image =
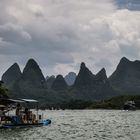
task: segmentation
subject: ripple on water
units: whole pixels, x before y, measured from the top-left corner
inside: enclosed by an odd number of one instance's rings
[[[47,140],[140,140],[140,120],[139,122],[140,111],[129,112],[125,112],[117,110],[80,110],[52,111],[48,111],[48,110],[44,112],[44,118],[51,118],[52,122],[53,123],[49,126],[40,127],[27,129],[18,129],[10,130],[12,129],[6,130],[0,130],[0,140],[28,140],[32,139]]]

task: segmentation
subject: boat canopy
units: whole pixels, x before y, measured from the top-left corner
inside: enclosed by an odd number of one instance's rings
[[[21,99],[22,101],[27,102],[31,102],[38,103],[38,101],[33,99]]]
[[[24,101],[15,99],[9,99],[7,100],[13,102],[18,103],[24,103]]]
[[[6,98],[8,99],[2,98],[0,98],[1,101],[4,101],[10,103],[30,103],[30,102],[34,103],[38,103],[38,101],[33,99],[14,99]]]
[[[0,105],[0,108],[7,107],[4,105]]]

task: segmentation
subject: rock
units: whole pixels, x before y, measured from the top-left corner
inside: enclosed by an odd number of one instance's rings
[[[28,82],[29,85],[30,83],[30,85],[39,87],[40,85],[40,87],[45,83],[45,79],[39,66],[35,60],[31,59],[29,60],[28,61],[23,71],[22,78],[22,79],[24,82]]]
[[[52,89],[57,90],[65,90],[67,88],[67,84],[66,84],[65,80],[62,75],[58,75],[54,81],[52,85]]]
[[[82,62],[80,68],[80,70],[76,78],[74,85],[74,87],[78,88],[82,88],[89,87],[93,86],[93,80],[95,76],[96,75],[93,75],[91,71],[87,68],[84,62]]]
[[[18,64],[16,63],[14,63],[2,76],[2,80],[7,87],[11,88],[15,82],[16,80],[20,78],[22,74]]]
[[[115,71],[110,77],[109,79],[111,84],[112,85],[114,89],[123,94],[140,94],[140,61],[136,60],[137,61],[131,61],[124,57],[120,60],[120,62],[117,67]]]
[[[46,82],[47,87],[50,89],[51,88],[53,83],[55,79],[55,76],[53,75],[49,77],[48,78]]]

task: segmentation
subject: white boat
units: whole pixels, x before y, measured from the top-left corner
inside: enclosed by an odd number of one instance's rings
[[[136,110],[135,102],[133,101],[126,101],[123,108],[125,110]]]

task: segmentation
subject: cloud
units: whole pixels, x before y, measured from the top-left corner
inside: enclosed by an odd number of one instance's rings
[[[21,27],[18,25],[16,25],[11,23],[7,23],[3,25],[0,25],[0,35],[5,41],[19,44],[22,43],[27,42],[25,41],[30,41],[31,39],[31,38],[30,34],[23,30],[22,27]]]
[[[125,56],[131,59],[140,59],[140,11],[136,10],[131,10],[134,5],[139,6],[139,3],[123,3],[120,1],[110,0],[79,0],[77,1],[73,0],[69,1],[63,0],[20,0],[22,1],[14,0],[9,1],[7,0],[2,0],[0,4],[0,51],[1,63],[0,67],[7,68],[10,63],[18,62],[22,68],[30,57],[35,58],[43,70],[44,74],[65,74],[70,71],[74,71],[78,72],[79,63],[83,61],[86,62],[88,67],[95,73],[104,66],[107,70],[108,76],[114,70],[121,57]],[[125,5],[129,4],[129,8]],[[3,69],[0,73],[4,73]]]
[[[140,9],[140,1],[138,0],[116,0],[115,2],[120,9],[127,9],[135,11],[139,11]]]

